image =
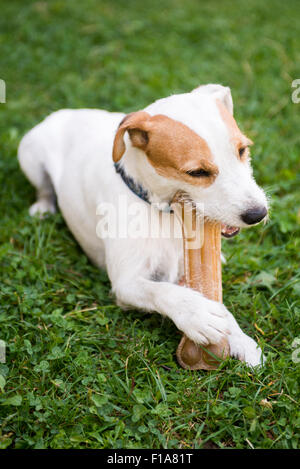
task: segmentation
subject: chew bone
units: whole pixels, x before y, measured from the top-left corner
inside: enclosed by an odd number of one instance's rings
[[[189,287],[198,291],[208,298],[222,303],[222,284],[221,261],[221,224],[204,220],[198,229],[196,210],[190,203],[190,210],[184,211],[184,205],[188,203],[186,198],[182,192],[178,192],[173,200],[175,213],[181,222],[182,226],[184,257],[184,284]],[[201,369],[208,370],[217,369],[221,361],[229,355],[229,347],[227,339],[223,339],[219,344],[211,344],[204,347],[196,344],[184,335],[183,335],[177,349],[177,358],[180,365],[186,369],[196,370]]]

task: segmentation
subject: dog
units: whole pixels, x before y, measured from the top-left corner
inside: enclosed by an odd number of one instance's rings
[[[106,269],[119,305],[149,312],[157,312],[171,319],[180,330],[196,343],[204,345],[217,343],[226,335],[230,346],[230,354],[252,366],[260,365],[263,359],[261,350],[255,341],[244,333],[233,316],[224,305],[206,298],[198,292],[178,284],[183,275],[182,239],[157,237],[104,236],[96,230],[101,204],[108,204],[117,209],[121,196],[123,200],[123,210],[118,220],[119,227],[125,228],[128,221],[123,213],[133,205],[143,208],[145,223],[150,211],[155,223],[160,224],[162,218],[171,218],[170,202],[177,190],[184,190],[193,202],[203,204],[206,217],[222,223],[222,234],[230,238],[242,228],[257,224],[267,217],[268,205],[265,193],[254,180],[250,163],[249,146],[253,143],[240,130],[233,116],[233,103],[230,88],[216,84],[202,85],[188,93],[172,95],[154,102],[144,109],[127,115],[95,109],[61,110],[53,113],[27,133],[20,142],[18,154],[20,166],[37,191],[37,200],[30,208],[30,214],[43,216],[46,212],[54,213],[57,204],[69,228],[84,251],[95,265]]]

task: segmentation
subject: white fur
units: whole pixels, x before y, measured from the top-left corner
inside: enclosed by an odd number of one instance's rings
[[[119,304],[147,311],[156,311],[172,319],[178,328],[194,341],[201,344],[217,343],[224,335],[228,335],[232,355],[254,366],[260,363],[261,352],[256,343],[242,332],[232,315],[223,305],[207,299],[197,292],[176,284],[183,274],[181,239],[100,239],[96,234],[97,215],[96,211],[99,204],[105,202],[117,205],[119,195],[126,197],[128,207],[132,203],[144,204],[149,211],[151,207],[133,194],[115,171],[112,160],[112,145],[117,128],[124,115],[100,110],[62,110],[52,114],[23,137],[19,149],[19,159],[21,167],[33,185],[37,188],[38,200],[30,209],[30,214],[54,211],[53,193],[54,189],[59,207],[72,233],[91,260],[100,267],[106,268]],[[184,182],[165,178],[157,174],[144,153],[132,146],[128,135],[126,135],[126,151],[122,158],[122,163],[127,173],[149,191],[151,202],[168,202],[178,189],[184,189],[195,201],[204,203],[207,216],[232,226],[246,227],[240,217],[242,212],[258,204],[267,206],[266,196],[253,179],[250,165],[239,162],[234,152],[228,130],[221,117],[216,104],[216,98],[220,99],[232,114],[233,110],[230,90],[220,85],[202,86],[190,93],[176,95],[156,101],[145,109],[150,115],[163,114],[185,124],[206,140],[220,172],[213,184],[206,188],[192,186]],[[155,216],[159,225],[161,212],[157,211]],[[160,275],[159,281],[152,280],[158,271]]]

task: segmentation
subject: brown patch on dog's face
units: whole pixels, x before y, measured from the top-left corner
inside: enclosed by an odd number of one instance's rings
[[[215,99],[222,118],[229,132],[231,140],[234,145],[236,149],[236,155],[239,160],[246,161],[249,156],[249,146],[254,143],[242,133],[239,128],[233,116],[229,112],[224,105],[219,99]]]
[[[123,140],[125,130],[128,130],[131,140],[133,146],[139,148],[145,152],[149,161],[158,174],[168,178],[179,179],[194,185],[208,186],[213,182],[218,173],[218,168],[213,162],[212,155],[206,141],[185,125],[175,120],[163,115],[157,115],[152,117],[145,112],[139,112],[128,116],[122,121],[116,135],[114,145],[114,161],[119,161],[125,150],[125,146]]]

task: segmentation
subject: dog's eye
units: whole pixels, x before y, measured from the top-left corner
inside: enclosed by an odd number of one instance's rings
[[[242,158],[244,155],[247,148],[248,147],[241,147],[239,150],[239,156]]]
[[[201,169],[192,170],[185,172],[189,175],[193,177],[207,177],[211,176],[211,174],[210,172],[200,168]]]

